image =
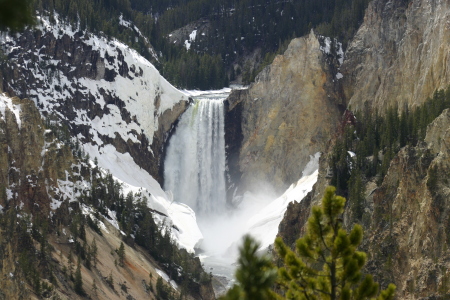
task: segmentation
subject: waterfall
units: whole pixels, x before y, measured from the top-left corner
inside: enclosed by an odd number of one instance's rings
[[[175,133],[171,138],[168,145],[164,171],[165,185],[165,190],[172,191],[175,200],[189,205],[200,218],[213,216],[223,212],[226,202],[225,167],[226,169],[225,156],[224,123],[224,108],[223,99],[203,99],[195,99],[195,104],[190,106],[181,118]]]

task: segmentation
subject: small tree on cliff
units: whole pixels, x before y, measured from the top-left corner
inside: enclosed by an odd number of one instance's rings
[[[275,299],[276,295],[271,289],[275,281],[277,274],[276,270],[273,266],[269,257],[257,255],[257,251],[260,245],[252,238],[247,235],[244,239],[243,245],[240,249],[240,256],[238,260],[239,267],[236,272],[235,276],[239,284],[235,284],[221,300],[238,300],[251,299],[266,300]]]
[[[117,252],[119,257],[119,263],[122,268],[124,266],[125,254],[125,250],[123,242],[121,242],[120,246]]]
[[[284,265],[278,269],[278,276],[277,280],[280,292],[283,296],[273,293],[270,289],[274,279],[273,274],[275,269],[266,258],[256,255],[257,245],[247,236],[240,252],[239,267],[236,273],[238,284],[233,287],[222,300],[284,299],[302,299],[311,300],[324,299],[328,300],[373,299],[378,295],[377,300],[393,300],[396,285],[390,284],[386,290],[378,294],[378,284],[374,282],[371,275],[363,275],[361,271],[366,261],[366,254],[356,250],[362,239],[362,229],[360,225],[355,225],[349,235],[342,227],[340,218],[344,210],[345,198],[335,195],[335,187],[328,187],[325,192],[321,207],[313,207],[311,216],[308,221],[306,235],[296,241],[296,252],[289,249],[279,237],[275,242],[275,248]]]
[[[372,275],[363,275],[361,271],[366,262],[366,254],[356,250],[362,240],[363,231],[360,225],[355,225],[349,234],[342,228],[342,222],[340,218],[344,210],[345,198],[335,195],[335,187],[328,187],[322,200],[322,205],[313,207],[312,214],[307,223],[307,230],[306,235],[296,241],[296,253],[288,248],[280,238],[276,239],[275,246],[278,253],[284,262],[284,266],[279,269],[279,282],[284,290],[287,299],[370,299],[377,296],[379,285],[373,281]],[[380,293],[377,299],[393,299],[396,285],[390,284],[387,289]]]

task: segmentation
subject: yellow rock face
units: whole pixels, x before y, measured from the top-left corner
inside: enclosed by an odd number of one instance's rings
[[[405,105],[412,107],[423,102],[437,89],[446,88],[450,82],[450,3],[446,1],[428,1],[424,0],[402,1],[395,2],[382,0],[371,2],[367,10],[364,22],[349,46],[346,55],[346,60],[342,68],[345,83],[344,90],[352,109],[362,109],[366,103],[378,108],[392,106],[396,104],[402,109]]]
[[[337,107],[338,96],[326,86],[333,86],[333,79],[324,55],[320,49],[319,41],[315,35],[312,33],[305,37],[292,40],[284,55],[277,56],[271,66],[263,70],[249,89],[247,96],[243,103],[242,121],[243,140],[240,155],[240,168],[243,174],[242,183],[249,188],[258,189],[261,183],[271,185],[277,190],[281,190],[301,177],[303,168],[309,160],[309,156],[323,149],[330,138],[336,127],[340,113]]]

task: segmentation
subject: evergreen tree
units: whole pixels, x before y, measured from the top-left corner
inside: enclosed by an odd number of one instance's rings
[[[117,253],[118,253],[119,259],[119,263],[122,268],[124,265],[125,254],[125,250],[123,242],[121,242],[120,246]]]
[[[163,300],[169,300],[174,298],[173,295],[173,293],[170,287],[165,284],[164,283],[162,278],[160,277],[158,277],[156,285],[156,290],[157,298]]]
[[[275,245],[278,253],[284,262],[284,266],[279,269],[279,283],[285,291],[287,299],[369,299],[375,297],[378,292],[378,284],[374,282],[371,275],[363,276],[361,271],[366,261],[366,253],[355,250],[361,243],[363,233],[361,225],[355,225],[349,234],[342,228],[341,216],[343,212],[346,200],[342,197],[336,196],[334,187],[328,187],[322,200],[322,207],[313,207],[311,216],[308,221],[306,234],[296,242],[296,253],[288,248],[279,237],[275,240]],[[391,283],[387,290],[382,291],[376,299],[394,299],[395,286]]]
[[[362,175],[360,170],[356,167],[352,169],[351,176],[349,180],[349,192],[350,208],[352,211],[356,220],[361,220],[362,216],[364,212],[364,184],[362,180]]]
[[[96,284],[96,280],[94,279],[92,286],[92,290],[95,297],[98,297],[98,288]]]
[[[95,238],[92,243],[90,248],[92,260],[93,260],[94,267],[96,267],[97,261],[97,253],[98,249]]]
[[[74,282],[74,289],[77,294],[81,295],[85,294],[84,293],[82,286],[83,282],[82,284],[81,266],[80,260],[78,260],[77,268],[75,273]]]
[[[31,0],[2,0],[0,3],[0,30],[10,29],[15,31],[16,30],[22,30],[25,26],[35,24],[35,19]]]
[[[240,249],[240,256],[238,262],[239,266],[235,275],[239,284],[235,284],[221,300],[258,299],[261,300],[269,299],[273,299],[277,298],[271,288],[275,281],[276,277],[276,270],[267,256],[261,256],[257,255],[259,244],[249,236],[245,236],[244,239],[243,245]]]

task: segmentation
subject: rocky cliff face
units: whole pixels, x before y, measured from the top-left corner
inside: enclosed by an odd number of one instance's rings
[[[116,252],[124,238],[124,233],[119,230],[115,211],[107,217],[101,215],[88,199],[102,185],[93,181],[95,177],[93,169],[99,171],[97,166],[93,167],[87,160],[73,154],[79,152],[76,147],[71,149],[68,140],[62,141],[56,137],[64,134],[56,127],[43,120],[33,101],[25,99],[13,98],[0,94],[0,278],[0,299],[40,299],[45,298],[94,299],[142,299],[155,296],[159,293],[156,284],[166,266],[157,262],[147,251],[128,240],[125,246],[125,260],[122,267],[117,264],[118,257]],[[190,280],[189,287],[183,289],[189,299],[214,299],[214,294],[208,274],[204,273],[199,259],[183,250],[173,249],[172,258],[184,267],[180,271],[190,272],[189,276],[196,274],[202,278],[201,282]],[[80,268],[82,278],[83,292],[77,291],[73,280],[76,256],[81,263]],[[81,220],[89,220],[98,225],[82,227],[83,237],[75,235],[74,224]],[[92,245],[96,240],[96,257],[88,264],[87,259],[92,259]],[[105,201],[105,197],[98,195],[94,201]],[[48,224],[45,231],[40,227],[43,223]],[[38,264],[39,270],[33,269],[34,264]],[[180,290],[174,292],[179,295]]]
[[[344,224],[348,229],[355,223],[361,223],[364,228],[364,239],[362,249],[368,253],[369,260],[365,270],[385,287],[390,282],[397,284],[397,298],[402,299],[445,299],[450,295],[449,272],[449,205],[448,200],[450,193],[448,188],[450,115],[447,109],[428,127],[425,141],[414,147],[410,146],[402,148],[390,163],[387,174],[384,178],[372,178],[365,182],[364,212],[361,218],[356,218],[352,210],[352,203],[348,203],[343,219]],[[340,81],[345,102],[352,110],[375,109],[381,112],[392,106],[413,108],[422,103],[438,89],[447,88],[450,83],[449,43],[450,35],[450,9],[448,1],[392,1],[376,0],[371,2],[366,12],[365,20],[347,49],[344,62],[340,70],[344,77]],[[312,206],[320,203],[323,191],[329,183],[327,176],[330,147],[323,149],[324,153],[321,158],[318,181],[313,190],[302,202],[290,204],[279,229],[279,234],[291,246],[304,232],[306,222]]]
[[[384,286],[389,282],[394,282],[398,289],[397,295],[401,298],[408,298],[419,299],[424,297],[449,295],[450,289],[448,285],[447,262],[450,253],[447,249],[448,245],[448,206],[447,202],[448,194],[447,188],[442,186],[438,188],[439,183],[434,183],[433,176],[440,176],[444,179],[446,173],[434,173],[438,168],[444,172],[448,169],[448,163],[442,161],[440,155],[436,156],[425,144],[415,147],[404,147],[391,162],[388,173],[381,186],[374,191],[372,197],[365,200],[372,202],[373,210],[366,211],[366,219],[369,220],[365,235],[364,249],[372,255],[367,267],[368,271],[376,275]]]
[[[332,55],[330,51],[324,51],[327,42],[330,48],[330,41],[322,41],[322,46],[316,35],[312,32],[308,36],[293,40],[284,54],[276,57],[273,63],[262,71],[247,91],[237,91],[229,97],[230,109],[236,108],[241,110],[241,124],[242,140],[239,156],[239,169],[242,174],[240,181],[241,186],[254,191],[267,184],[271,185],[279,192],[300,178],[304,167],[309,160],[309,156],[324,149],[328,141],[334,133],[340,113],[339,106],[341,99],[336,87],[338,80],[335,76],[337,72],[337,57]],[[233,144],[228,139],[226,144]],[[241,108],[238,103],[242,104]]]
[[[56,18],[52,25],[48,19],[43,17],[39,19],[40,24],[36,30],[29,30],[13,38],[7,35],[1,37],[0,42],[6,58],[1,62],[2,82],[2,89],[12,95],[33,100],[43,115],[67,126],[73,136],[78,136],[81,142],[99,148],[111,143],[120,153],[129,152],[136,163],[151,174],[154,178],[158,178],[161,155],[167,134],[174,122],[186,108],[189,99],[161,77],[155,68],[142,57],[122,43],[79,31]]]
[[[384,286],[391,282],[397,285],[397,295],[399,299],[431,299],[426,297],[446,298],[450,293],[448,265],[450,254],[449,248],[450,242],[449,220],[450,220],[448,179],[450,146],[449,140],[450,124],[450,112],[447,110],[427,128],[426,142],[414,147],[408,146],[400,150],[391,162],[386,176],[380,186],[370,181],[366,183],[364,204],[365,210],[361,221],[354,218],[349,204],[344,215],[344,223],[349,229],[355,221],[364,225],[364,237],[362,249],[369,254],[369,260],[365,270],[370,273]],[[304,232],[306,221],[312,206],[318,204],[322,196],[321,193],[329,182],[326,177],[327,162],[324,158],[321,162],[321,171],[315,189],[300,203],[291,204],[279,229],[279,233],[290,245]]]
[[[43,126],[39,127],[34,125],[41,123],[40,115],[31,101],[21,100],[17,98],[11,99],[0,95],[0,189],[1,193],[0,200],[0,213],[4,215],[4,210],[11,206],[21,206],[28,211],[38,211],[42,209],[42,213],[49,213],[50,199],[44,184],[45,179],[44,174],[54,173],[50,165],[44,163],[50,156],[41,155],[42,150],[46,150],[45,143],[45,135]],[[16,274],[16,255],[13,247],[7,244],[5,233],[0,231],[1,240],[0,245],[1,252],[0,259],[0,275],[3,279],[0,284],[0,299],[17,299],[26,297],[27,293],[24,288],[23,277],[13,281],[11,274]],[[64,158],[64,153],[51,157],[60,163],[60,158]],[[28,124],[23,123],[25,120]]]
[[[437,89],[446,88],[450,80],[450,5],[448,1],[431,1],[423,0],[401,1],[375,0],[370,3],[365,16],[364,22],[346,51],[346,59],[341,69],[344,76],[344,89],[347,102],[353,110],[360,110],[366,105],[379,109],[397,105],[402,108],[406,105],[413,106],[421,103]]]
[[[18,205],[31,213],[38,213],[46,216],[50,212],[53,198],[59,198],[56,192],[59,180],[67,180],[67,175],[63,170],[70,170],[73,162],[72,151],[67,147],[62,147],[55,138],[54,133],[49,130],[46,131],[40,115],[32,101],[0,96],[3,113],[0,122],[0,155],[1,163],[0,174],[1,182],[0,186],[4,197],[0,201],[2,207]]]

